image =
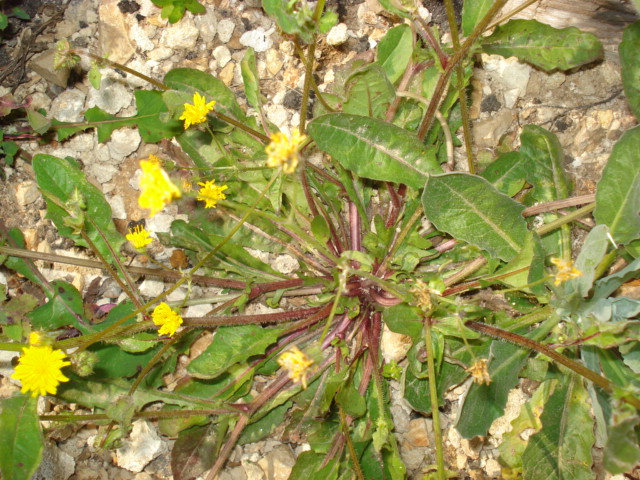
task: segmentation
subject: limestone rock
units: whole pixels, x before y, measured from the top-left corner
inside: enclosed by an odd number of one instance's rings
[[[119,9],[117,0],[104,0],[99,7],[99,41],[102,54],[108,54],[110,60],[124,64],[134,55],[135,50],[130,40],[123,13]]]

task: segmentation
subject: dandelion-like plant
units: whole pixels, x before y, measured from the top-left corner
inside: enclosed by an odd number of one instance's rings
[[[215,108],[216,101],[211,101],[206,104],[206,98],[197,92],[195,92],[193,96],[193,104],[185,103],[184,105],[185,111],[179,119],[184,121],[184,127],[186,131],[190,126],[206,122],[207,114]]]
[[[158,335],[164,335],[173,336],[179,327],[182,325],[183,321],[182,317],[174,311],[166,303],[162,302],[153,310],[152,319],[155,325],[161,327],[158,331]]]
[[[205,208],[216,208],[217,202],[222,199],[226,199],[226,195],[222,192],[229,187],[226,185],[220,185],[222,186],[215,185],[215,180],[211,180],[204,183],[200,182],[197,184],[202,187],[198,193],[197,200],[205,202]]]
[[[271,141],[267,146],[265,150],[268,156],[267,162],[267,166],[271,168],[277,168],[281,166],[284,173],[289,174],[293,173],[296,169],[299,162],[298,153],[301,144],[306,141],[307,136],[300,133],[298,129],[293,129],[290,138],[281,132],[274,133],[270,136]]]
[[[167,173],[163,170],[158,161],[156,161],[157,157],[150,156],[149,160],[144,160],[139,163],[143,173],[140,182],[140,187],[141,193],[138,200],[140,207],[149,209],[151,217],[163,210],[172,200],[181,196],[181,193],[177,186],[172,182]]]
[[[70,362],[66,360],[66,355],[62,350],[54,349],[48,345],[43,346],[31,345],[23,349],[14,373],[11,377],[22,382],[21,393],[25,393],[30,392],[33,397],[40,395],[56,395],[58,385],[69,380],[61,371],[63,367],[70,365]]]

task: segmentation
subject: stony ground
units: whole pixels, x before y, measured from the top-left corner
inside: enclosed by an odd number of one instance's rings
[[[198,16],[187,14],[181,22],[169,27],[150,0],[74,0],[45,9],[34,6],[35,26],[59,14],[59,19],[38,33],[34,43],[25,35],[7,38],[0,52],[0,62],[7,62],[31,45],[43,50],[31,58],[24,71],[4,79],[0,95],[12,92],[19,99],[30,97],[33,105],[62,121],[81,121],[84,110],[96,105],[114,115],[133,115],[133,89],[144,84],[134,77],[106,69],[101,90],[91,88],[82,68],[64,78],[50,71],[50,49],[58,39],[68,38],[76,45],[98,53],[110,52],[109,58],[160,80],[172,67],[190,67],[214,73],[243,99],[239,64],[248,46],[256,49],[263,93],[270,100],[265,109],[269,120],[284,129],[297,124],[302,77],[301,64],[293,55],[293,44],[278,33],[273,21],[262,13],[259,0],[206,0],[207,14]],[[575,194],[592,193],[615,140],[636,122],[625,103],[615,51],[610,49],[603,63],[574,72],[546,74],[518,62],[497,57],[478,58],[472,114],[475,144],[481,157],[489,158],[501,144],[516,145],[520,127],[531,122],[557,133],[565,150],[567,170],[573,175]],[[129,442],[117,452],[99,452],[92,444],[97,430],[90,426],[55,429],[39,478],[67,480],[118,479],[171,479],[169,460],[171,440],[160,436],[152,423],[136,423]],[[78,158],[109,199],[118,226],[124,233],[130,220],[145,218],[137,203],[138,160],[159,152],[161,146],[144,144],[135,129],[120,129],[104,144],[98,143],[94,131],[78,134],[67,142],[39,145],[36,141],[25,144],[27,154],[44,153]],[[372,49],[394,22],[382,14],[375,0],[337,0],[326,2],[339,13],[341,22],[322,43],[318,57],[320,89],[329,86],[341,66]],[[19,160],[14,167],[4,167],[6,180],[0,184],[0,218],[8,227],[19,226],[26,236],[29,249],[78,255],[45,218],[45,204],[37,189],[28,160]],[[457,404],[465,386],[448,393],[449,401],[444,411],[445,445],[449,464],[471,479],[499,477],[495,447],[518,406],[527,398],[521,387],[512,392],[506,417],[495,422],[489,437],[470,442],[459,437],[453,427]],[[270,440],[236,448],[221,479],[285,479],[303,445],[282,444],[276,435]],[[423,467],[433,462],[429,420],[411,411],[395,388],[393,412],[402,453],[413,478],[420,478]],[[64,277],[83,291],[96,276],[80,269],[59,267],[45,271],[50,278]],[[156,232],[167,231],[171,221],[179,215],[176,205],[147,220],[147,228]],[[1,373],[0,395],[9,395],[17,388],[6,379],[10,371],[4,363]],[[151,298],[164,288],[160,282],[144,281],[140,290]],[[10,274],[0,272],[0,280],[16,291],[20,282]],[[116,301],[119,292],[106,282],[101,293],[107,299]],[[42,409],[57,408],[43,401]]]

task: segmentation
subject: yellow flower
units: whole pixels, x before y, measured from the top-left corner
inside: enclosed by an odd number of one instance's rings
[[[271,143],[266,147],[265,151],[268,155],[267,166],[271,168],[276,168],[282,166],[284,174],[290,174],[294,172],[298,164],[298,154],[299,146],[306,140],[307,136],[300,133],[298,129],[293,129],[291,139],[281,132],[278,132],[271,135]]]
[[[202,187],[198,193],[197,200],[204,201],[205,203],[205,208],[216,208],[217,201],[221,199],[226,199],[226,195],[222,192],[229,187],[226,185],[218,186],[214,185],[215,181],[216,180],[212,180],[205,183],[197,183]]]
[[[559,258],[552,258],[551,261],[558,269],[558,270],[555,276],[555,280],[554,284],[557,286],[564,282],[573,278],[581,277],[582,272],[575,267],[572,261],[565,261]]]
[[[216,101],[212,101],[206,104],[206,99],[197,92],[195,92],[193,96],[193,104],[188,103],[184,104],[185,109],[183,114],[179,119],[184,121],[184,125],[185,131],[191,125],[202,123],[206,121],[207,114],[215,108]]]
[[[492,381],[488,371],[488,359],[482,358],[484,359],[477,359],[472,366],[465,370],[470,373],[473,379],[474,383],[480,384],[480,385],[484,384],[489,385]]]
[[[152,217],[160,211],[175,198],[179,198],[181,193],[177,186],[173,184],[168,175],[154,159],[140,161],[140,165],[143,172],[140,182],[141,193],[138,200],[139,206],[150,210],[150,216]]]
[[[150,154],[147,160],[147,161],[158,165],[159,166],[161,166],[162,162],[161,162],[160,158],[152,154]]]
[[[45,336],[41,333],[36,331],[30,333],[29,340],[29,344],[33,346],[43,346],[47,340]]]
[[[61,373],[61,369],[71,363],[66,360],[66,354],[60,349],[53,350],[51,346],[40,346],[32,345],[23,349],[14,373],[11,377],[18,380],[22,383],[21,391],[23,394],[31,391],[32,396],[51,394],[56,395],[58,383],[70,381],[69,379]]]
[[[281,354],[277,361],[280,366],[288,371],[289,378],[295,383],[301,382],[304,389],[307,387],[306,378],[307,370],[314,362],[295,346],[292,346],[290,350]]]
[[[154,240],[149,236],[149,232],[145,228],[140,225],[136,225],[134,229],[129,229],[129,234],[126,235],[127,240],[132,244],[134,248],[138,249],[142,249]]]
[[[171,309],[166,303],[162,302],[153,310],[152,319],[155,325],[162,327],[158,331],[158,335],[166,335],[173,336],[179,327],[183,322],[182,317]]]

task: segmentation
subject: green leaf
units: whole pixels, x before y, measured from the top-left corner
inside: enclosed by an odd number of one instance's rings
[[[342,107],[342,112],[356,115],[360,115],[364,112],[369,112],[368,116],[380,119],[384,119],[387,111],[391,103],[396,98],[394,88],[380,65],[374,64],[368,64],[354,71],[346,80],[344,88],[344,94],[347,98]]]
[[[406,184],[416,189],[422,188],[429,173],[439,173],[441,169],[435,157],[434,150],[425,147],[416,135],[392,124],[374,118],[337,113],[320,116],[309,123],[308,132],[316,142],[319,148],[331,155],[347,169],[351,170],[361,177]]]
[[[8,18],[6,14],[0,13],[0,30],[5,30],[8,25]]]
[[[241,70],[244,86],[245,94],[250,105],[257,109],[259,109],[261,105],[259,86],[259,78],[257,70],[257,66],[255,52],[250,46],[246,52],[241,63]]]
[[[93,63],[88,75],[89,81],[94,89],[99,90],[101,86],[101,82],[102,76],[97,62],[93,62]]]
[[[464,36],[469,36],[472,32],[474,28],[484,16],[493,4],[493,0],[465,0],[462,11],[462,28]]]
[[[241,362],[252,356],[264,354],[266,348],[273,344],[282,332],[288,328],[287,326],[264,328],[258,325],[239,325],[230,327],[219,327],[210,346],[191,362],[187,368],[188,372],[198,378],[215,378],[236,363]]]
[[[588,234],[584,242],[575,264],[576,268],[583,274],[571,282],[567,282],[565,289],[567,294],[571,294],[571,289],[575,289],[581,297],[586,298],[594,282],[596,270],[603,258],[610,243],[608,236],[609,232],[605,225],[597,225]]]
[[[92,107],[85,112],[85,119],[89,122],[94,122],[97,132],[99,142],[107,142],[115,129],[126,127],[137,127],[143,140],[148,143],[156,143],[165,138],[170,138],[183,132],[182,122],[173,119],[163,120],[161,114],[165,114],[169,111],[162,98],[162,93],[158,91],[135,90],[135,98],[138,111],[136,115],[129,117],[119,117],[112,115],[97,107]],[[61,134],[64,129],[59,129],[57,133]]]
[[[218,436],[213,428],[209,425],[197,426],[180,432],[171,451],[171,467],[173,472],[176,472],[175,478],[196,478],[211,467],[216,457],[216,448],[219,442]]]
[[[571,375],[564,384],[557,387],[546,404],[541,418],[542,429],[531,437],[522,457],[523,473],[523,480],[558,479],[592,480],[594,476],[591,467],[593,460],[591,452],[595,439],[593,431],[594,420],[591,415],[587,392],[584,386],[582,377]]]
[[[607,225],[614,240],[619,244],[626,244],[640,237],[640,164],[637,160],[637,155],[640,150],[640,126],[625,132],[614,146],[596,191],[596,206],[594,217],[597,223]]]
[[[529,184],[533,186],[533,190],[526,195],[524,203],[529,205],[563,199],[569,196],[569,182],[566,176],[563,166],[564,155],[559,141],[555,134],[535,125],[526,125],[523,129],[521,136],[521,153],[524,158],[523,165],[526,169],[526,178]],[[543,244],[547,252],[563,257],[570,241],[569,226],[562,226],[558,231],[552,232],[543,237]],[[558,218],[558,214],[552,213],[543,214],[546,224]]]
[[[329,226],[325,218],[321,215],[316,215],[313,219],[311,223],[311,231],[314,237],[320,242],[325,243],[329,240],[330,236],[330,231]]]
[[[409,25],[403,24],[390,29],[378,45],[376,53],[377,58],[376,61],[384,70],[390,82],[393,83],[401,77],[407,67],[413,52],[413,42],[411,29]]]
[[[103,257],[111,263],[115,260],[112,251],[117,255],[125,239],[116,229],[112,221],[112,211],[102,192],[85,178],[84,173],[80,171],[78,167],[70,162],[50,155],[38,154],[33,159],[33,165],[38,185],[45,195],[48,210],[47,217],[53,221],[61,235],[71,239],[78,245],[89,247],[88,243],[68,225],[69,209],[75,208],[72,204],[84,203],[85,207],[82,211],[83,223],[82,228]]]
[[[43,447],[43,439],[36,410],[37,398],[21,395],[0,400],[0,451],[0,471],[4,480],[29,480],[33,475],[41,462]]]
[[[527,234],[526,222],[521,214],[524,207],[507,196],[499,192],[487,181],[480,177],[464,173],[448,173],[440,175],[434,175],[429,178],[422,196],[425,215],[438,229],[487,251],[493,257],[508,261],[521,250]]]
[[[257,442],[263,439],[274,431],[276,427],[282,425],[285,421],[286,414],[293,404],[292,402],[287,402],[271,410],[261,418],[255,422],[248,425],[243,431],[238,440],[238,445],[243,445],[249,443]]]
[[[32,311],[29,315],[34,327],[47,331],[54,330],[64,326],[72,326],[76,328],[80,327],[85,323],[83,318],[84,312],[84,304],[82,296],[73,285],[61,280],[56,280],[50,283],[55,295],[45,304]]]
[[[640,463],[640,447],[638,444],[638,437],[637,430],[640,423],[640,416],[635,412],[632,413],[625,409],[617,414],[614,418],[612,426],[608,429],[608,438],[604,454],[604,466],[609,473],[616,474],[620,474],[632,471],[634,467]]]
[[[42,114],[32,108],[26,108],[27,117],[29,124],[37,134],[44,135],[48,131],[51,126],[51,121]]]
[[[323,467],[325,456],[326,455],[309,450],[301,453],[297,458],[289,477],[289,480],[334,480],[338,478],[339,462],[335,461],[330,461]]]
[[[558,69],[564,71],[594,62],[603,56],[603,46],[594,34],[582,32],[575,27],[557,29],[534,20],[517,19],[497,27],[493,33],[482,40],[482,49],[485,53],[501,55],[506,58],[514,56],[521,60],[548,72]]]
[[[500,462],[510,468],[512,473],[516,472],[521,473],[522,467],[522,455],[528,443],[528,439],[531,431],[539,431],[542,426],[540,419],[541,414],[544,410],[544,406],[547,401],[556,382],[555,380],[549,380],[542,383],[535,391],[530,400],[525,403],[521,408],[518,417],[511,421],[511,430],[504,435],[502,443],[498,447],[500,454]],[[529,432],[528,436],[522,436],[525,431]]]
[[[520,137],[521,143],[520,153],[524,158],[527,174],[527,179],[531,185],[534,185],[534,192],[530,195],[532,203],[537,202],[558,200],[568,197],[569,193],[568,179],[563,167],[564,154],[557,136],[541,127],[534,125],[525,125]]]
[[[518,346],[498,341],[493,341],[490,348],[491,353],[489,367],[489,372],[492,382],[488,385],[484,384],[480,385],[475,383],[471,385],[461,410],[456,428],[464,438],[471,438],[477,435],[486,435],[490,426],[495,419],[503,415],[509,390],[517,384],[519,373],[526,361],[529,352]]]
[[[622,82],[626,97],[632,111],[638,120],[640,117],[640,80],[640,59],[637,52],[640,51],[640,20],[625,28],[622,41],[619,46],[619,54],[621,66],[621,72]]]
[[[268,15],[275,18],[278,25],[284,32],[292,35],[296,35],[305,43],[311,43],[314,39],[314,32],[318,26],[313,17],[313,12],[310,7],[306,5],[306,2],[292,2],[289,0],[262,0],[263,8]]]
[[[514,196],[524,187],[526,176],[526,169],[525,160],[522,154],[514,151],[502,155],[489,165],[480,175],[493,184],[496,189],[510,197]]]

